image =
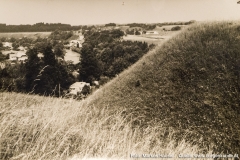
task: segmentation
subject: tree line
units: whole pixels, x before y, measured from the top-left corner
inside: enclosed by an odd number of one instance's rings
[[[190,20],[192,21],[184,22],[170,22],[158,23],[152,24],[136,23],[131,23],[126,25],[131,27],[130,28],[136,27],[140,27],[144,30],[152,30],[156,28],[156,26],[163,27],[161,26],[170,25],[189,25],[196,22],[195,20]],[[134,34],[133,32],[132,34]]]

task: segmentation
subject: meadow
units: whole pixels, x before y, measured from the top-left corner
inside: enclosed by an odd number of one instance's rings
[[[138,35],[126,35],[128,36],[125,36],[124,35],[123,40],[128,41],[137,41],[146,42],[150,44],[153,43],[153,44],[157,44],[161,43],[161,41],[165,38],[160,37],[162,36],[156,37],[152,37],[150,36],[146,37]]]
[[[175,27],[173,26],[175,25],[169,25],[171,26],[166,26],[158,27],[158,26],[154,29],[153,30],[158,32],[160,34],[149,34],[135,35],[131,35],[123,36],[123,40],[136,41],[146,42],[150,44],[152,43],[157,45],[162,43],[164,39],[165,40],[166,40],[181,32],[188,27],[190,26],[185,26],[183,25],[181,30],[177,31],[164,31],[163,29],[164,27],[169,28]]]
[[[156,48],[145,55],[138,61],[84,100],[79,102],[69,99],[59,99],[51,97],[42,97],[35,95],[26,95],[18,93],[0,92],[0,98],[1,103],[0,110],[0,159],[80,159],[95,158],[130,159],[130,154],[169,154],[174,155],[173,159],[177,159],[179,154],[193,155],[198,154],[240,154],[240,148],[240,74],[240,22],[214,22],[210,23],[197,23],[168,39],[163,41]],[[200,160],[206,158],[195,158]]]

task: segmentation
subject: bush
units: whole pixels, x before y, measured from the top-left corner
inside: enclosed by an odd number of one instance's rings
[[[109,81],[111,79],[109,77],[105,76],[101,76],[99,81],[99,85],[103,85]]]
[[[171,31],[176,31],[181,30],[181,27],[179,26],[174,26],[176,27],[172,27]]]

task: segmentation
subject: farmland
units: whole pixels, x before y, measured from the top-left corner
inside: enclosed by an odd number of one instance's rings
[[[158,44],[162,42],[164,40],[166,40],[177,34],[181,32],[181,30],[184,30],[190,26],[182,25],[181,24],[181,29],[180,31],[171,31],[171,28],[178,26],[176,25],[169,25],[167,26],[162,26],[160,27],[158,26],[154,29],[153,30],[158,32],[158,34],[150,34],[132,35],[128,35],[123,37],[123,40],[136,41],[146,42],[150,44],[152,43],[154,44]],[[130,28],[125,26],[124,30],[129,29],[140,29],[142,28],[136,27]],[[165,29],[166,29],[167,27],[168,31],[162,30]]]
[[[167,37],[158,36],[154,36],[150,37],[152,36],[148,36],[144,37],[146,36],[132,35],[126,35],[128,36],[124,36],[123,39],[123,40],[128,41],[138,41],[150,43],[157,44],[159,43]]]
[[[39,37],[41,38],[45,38],[49,36],[51,33],[52,32],[12,32],[8,33],[0,33],[0,37],[11,38],[15,38],[17,39],[25,37],[35,39]]]

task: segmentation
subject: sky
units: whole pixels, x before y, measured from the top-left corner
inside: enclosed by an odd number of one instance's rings
[[[33,24],[41,22],[48,23],[61,23],[75,25],[101,24],[112,23],[154,23],[171,22],[195,20],[199,21],[234,20],[240,20],[240,4],[236,4],[238,0],[0,0],[0,23],[11,24]]]

